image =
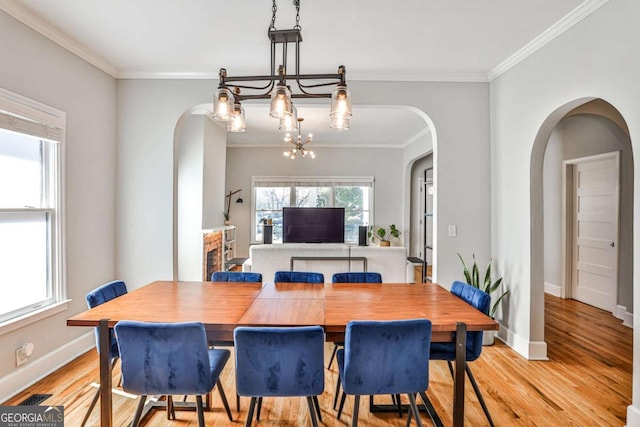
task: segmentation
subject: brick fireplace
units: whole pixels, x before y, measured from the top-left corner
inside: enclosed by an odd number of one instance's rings
[[[224,269],[222,264],[223,254],[222,242],[223,238],[221,229],[203,234],[203,281],[209,281],[213,272],[225,270]]]

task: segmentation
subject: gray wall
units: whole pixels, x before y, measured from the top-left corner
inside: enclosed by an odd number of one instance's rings
[[[544,251],[545,283],[562,287],[564,280],[562,276],[562,236],[561,232],[562,192],[562,161],[615,151],[621,151],[620,164],[620,210],[619,227],[621,231],[619,238],[618,304],[626,307],[628,312],[632,312],[633,289],[632,285],[633,275],[633,247],[632,234],[624,231],[633,229],[633,162],[629,137],[613,122],[603,117],[592,115],[578,115],[563,119],[552,133],[546,149],[544,163]]]
[[[228,147],[227,152],[227,191],[242,188],[244,204],[235,204],[235,197],[232,201],[232,221],[237,227],[237,257],[248,257],[248,248],[251,241],[251,176],[374,176],[375,182],[374,204],[375,224],[386,225],[393,223],[398,225],[403,233],[400,237],[404,240],[406,229],[401,228],[402,220],[402,149],[360,149],[356,148],[330,149],[314,148],[316,159],[298,159],[293,161],[284,157],[280,148],[242,148]]]
[[[640,57],[629,53],[637,51],[640,29],[636,21],[640,13],[640,3],[636,0],[613,0],[602,4],[600,8],[525,60],[491,82],[491,246],[498,270],[512,289],[503,322],[506,327],[499,333],[510,345],[527,357],[547,356],[544,340],[544,274],[542,213],[542,167],[545,147],[552,129],[568,111],[594,98],[601,98],[615,107],[625,119],[629,128],[634,160],[640,158],[640,87],[637,77],[640,73]],[[640,427],[640,352],[635,350],[633,356],[633,392],[632,405],[628,407],[626,425]],[[640,220],[640,173],[634,175],[634,224]],[[634,235],[633,267],[640,266],[640,236],[636,230],[627,229],[622,232]],[[634,342],[640,342],[640,320],[634,315]],[[640,292],[633,292],[634,313],[640,305]],[[639,289],[640,279],[636,273],[633,280],[635,290]]]
[[[208,103],[216,85],[211,81],[181,80],[118,80],[118,199],[117,222],[118,249],[117,257],[118,273],[134,286],[140,286],[154,280],[173,277],[173,160],[174,129],[179,118],[193,106]],[[418,83],[350,82],[350,90],[355,101],[365,105],[409,105],[423,111],[433,121],[435,128],[432,133],[439,201],[435,213],[447,221],[436,226],[446,228],[447,224],[457,224],[459,237],[438,239],[439,258],[435,260],[436,279],[447,285],[456,278],[459,268],[456,252],[475,252],[481,260],[488,260],[490,252],[489,238],[489,169],[485,167],[489,163],[488,85],[480,83]],[[361,160],[349,163],[336,156],[333,161],[336,170],[349,171],[356,167],[368,168],[375,174],[376,168],[390,168],[389,176],[396,173],[401,177],[396,187],[380,179],[376,184],[376,199],[390,201],[375,220],[383,223],[402,217],[402,229],[408,225],[410,189],[408,159],[393,163],[382,156],[371,163]],[[229,182],[226,189],[249,188],[246,183],[236,185]],[[231,207],[235,222],[244,220],[237,217],[238,204]],[[229,163],[227,177],[238,170]],[[432,148],[425,137],[424,154]],[[471,214],[467,208],[470,203],[477,208]],[[274,156],[281,160],[282,154],[273,149]],[[330,158],[324,151],[317,151],[321,157]],[[227,156],[224,151],[217,156]],[[435,236],[445,236],[445,231]]]
[[[59,366],[91,346],[93,338],[88,329],[66,327],[66,319],[86,309],[84,297],[87,291],[105,282],[116,278],[115,260],[116,148],[116,84],[112,78],[0,11],[0,87],[64,111],[67,116],[67,133],[65,145],[66,187],[66,253],[67,293],[71,300],[68,310],[7,334],[0,335],[0,402],[32,381]],[[15,349],[26,342],[35,342],[35,352],[28,364],[20,368],[15,368]]]

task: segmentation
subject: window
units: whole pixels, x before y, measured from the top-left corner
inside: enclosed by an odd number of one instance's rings
[[[62,262],[62,236],[61,185],[62,181],[61,154],[61,144],[64,133],[64,113],[36,103],[6,91],[0,90],[0,180],[3,184],[0,188],[0,288],[12,297],[0,299],[0,326],[16,320],[60,303],[65,297]]]
[[[373,177],[252,177],[252,188],[253,192],[252,205],[252,225],[254,241],[262,242],[262,231],[261,220],[266,219],[271,219],[273,224],[273,242],[282,242],[282,207],[345,207],[345,243],[358,243],[358,226],[363,225],[372,224],[373,193]]]

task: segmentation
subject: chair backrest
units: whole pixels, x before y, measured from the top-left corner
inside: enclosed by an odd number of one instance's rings
[[[211,282],[262,282],[262,274],[254,272],[243,272],[223,271],[219,271],[213,273],[211,277]]]
[[[87,293],[85,297],[88,308],[93,308],[127,293],[127,289],[126,284],[122,281],[112,281],[101,286]],[[110,359],[118,358],[119,354],[117,343],[112,330],[110,332],[111,340]],[[94,327],[96,342],[96,348],[99,352],[99,336],[98,329]]]
[[[274,282],[284,282],[307,283],[324,283],[324,275],[321,273],[312,272],[290,271],[277,271],[274,276]]]
[[[397,394],[421,392],[427,390],[429,379],[429,357],[432,329],[431,321],[424,319],[413,319],[409,320],[381,321],[352,321],[347,324],[345,336],[343,386],[346,393],[354,395]]]
[[[178,394],[195,395],[208,393],[213,387],[206,334],[203,324],[198,322],[166,323],[150,323],[124,320],[115,324],[115,330],[120,352],[123,390],[140,395],[167,395]]]
[[[319,326],[309,326],[307,327],[237,327],[234,332],[236,370],[236,388],[239,396],[313,396],[321,394],[324,389],[324,330]]]
[[[332,283],[382,283],[382,278],[380,273],[372,272],[347,272],[345,273],[337,273],[333,274],[332,279]]]
[[[488,314],[490,306],[491,300],[490,296],[485,292],[466,283],[458,281],[454,281],[451,288],[450,292],[466,302],[483,313]],[[482,349],[482,343],[483,331],[478,331],[476,332],[467,332],[467,360],[472,361],[476,359],[480,356]]]

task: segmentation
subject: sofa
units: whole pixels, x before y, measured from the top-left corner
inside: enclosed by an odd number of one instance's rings
[[[291,257],[317,258],[316,259],[294,260],[293,270],[318,272],[324,274],[325,282],[330,282],[334,273],[353,271],[364,271],[364,262],[357,258],[364,257],[367,261],[367,271],[380,273],[384,283],[414,283],[414,265],[407,260],[406,247],[351,246],[346,244],[284,243],[286,244],[274,244],[252,245],[249,249],[249,257],[242,266],[242,270],[262,273],[264,282],[273,281],[274,273],[281,270],[288,271],[291,266]]]

